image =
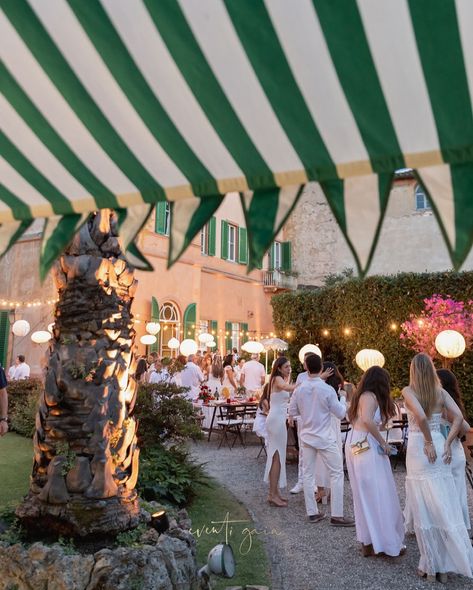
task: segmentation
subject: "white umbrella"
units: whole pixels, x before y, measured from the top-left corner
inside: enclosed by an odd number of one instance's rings
[[[274,350],[272,351],[287,350],[288,348],[288,343],[279,338],[267,338],[269,339],[264,339],[260,341],[263,345],[266,351],[267,350]]]

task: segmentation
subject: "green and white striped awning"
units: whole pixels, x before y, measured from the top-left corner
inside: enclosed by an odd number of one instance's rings
[[[0,251],[4,252],[35,218],[47,218],[41,265],[43,275],[90,212],[104,207],[118,210],[122,237],[134,263],[142,264],[134,240],[156,201],[168,199],[173,208],[169,261],[175,261],[219,205],[225,192],[239,191],[248,227],[251,267],[256,264],[289,214],[307,182],[319,182],[363,273],[369,265],[387,204],[394,170],[406,167],[414,169],[429,196],[455,267],[459,267],[470,250],[473,232],[473,0],[0,0],[1,101],[0,106]]]

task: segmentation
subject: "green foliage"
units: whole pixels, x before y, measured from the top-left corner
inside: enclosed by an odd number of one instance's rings
[[[127,547],[138,547],[141,545],[140,540],[141,535],[147,530],[146,524],[140,524],[135,528],[118,534],[116,538],[117,545]]]
[[[207,479],[202,465],[193,462],[188,451],[184,448],[175,446],[167,449],[162,446],[155,446],[142,452],[140,458],[140,472],[137,486],[140,494],[147,501],[167,501],[181,506],[187,505],[196,494],[198,486],[206,483]]]
[[[187,390],[172,383],[165,382],[157,384],[140,384],[135,409],[135,416],[139,421],[138,437],[141,450],[153,447],[157,444],[167,442],[178,444],[190,439],[198,440],[202,436],[200,426],[191,402],[180,395]]]
[[[74,539],[69,537],[67,538],[60,536],[59,537],[56,543],[60,546],[62,550],[64,555],[72,555],[77,554],[77,548],[76,548],[74,543]]]
[[[328,286],[315,290],[283,293],[272,298],[274,326],[279,333],[291,332],[294,336],[290,343],[288,355],[296,372],[303,370],[296,356],[301,346],[309,342],[320,345],[326,360],[331,360],[339,366],[346,379],[356,383],[362,374],[355,363],[355,355],[361,348],[376,348],[382,352],[386,360],[385,368],[390,372],[393,387],[401,388],[409,382],[409,364],[414,352],[403,345],[399,337],[399,325],[408,319],[411,314],[419,314],[425,306],[423,300],[435,294],[448,295],[456,299],[467,301],[473,299],[473,272],[443,272],[422,274],[404,273],[393,276],[373,276],[365,279],[342,277],[338,280],[330,281]],[[459,380],[468,414],[473,420],[473,373],[471,369],[473,358],[473,351],[469,350],[452,364],[452,368]],[[343,333],[344,328],[350,328],[350,336]],[[323,330],[329,330],[329,336],[323,336]],[[397,328],[392,329],[393,322]]]
[[[73,361],[68,365],[67,369],[69,373],[73,379],[83,379],[87,376],[88,372],[84,364]]]
[[[44,388],[40,379],[26,379],[22,380],[9,382],[8,386],[10,426],[12,430],[23,436],[30,438],[33,436],[35,425],[35,419],[39,397],[43,392]]]
[[[9,545],[13,545],[20,543],[24,540],[24,531],[22,528],[20,523],[15,514],[15,507],[11,506],[0,508],[0,519],[8,528],[4,532],[0,534],[0,542]]]

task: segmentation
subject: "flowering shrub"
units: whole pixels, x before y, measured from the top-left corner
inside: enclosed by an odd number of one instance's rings
[[[431,297],[424,299],[424,310],[419,314],[410,314],[408,320],[401,324],[401,331],[400,338],[406,346],[417,352],[425,352],[434,358],[439,356],[435,347],[436,336],[443,330],[456,330],[464,336],[468,348],[473,341],[473,301],[464,302],[456,300],[449,296],[435,294]]]

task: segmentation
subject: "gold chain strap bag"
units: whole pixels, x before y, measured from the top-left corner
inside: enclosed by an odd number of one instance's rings
[[[353,455],[357,455],[362,453],[370,449],[370,445],[368,441],[366,436],[365,438],[358,441],[350,444],[351,451]]]

